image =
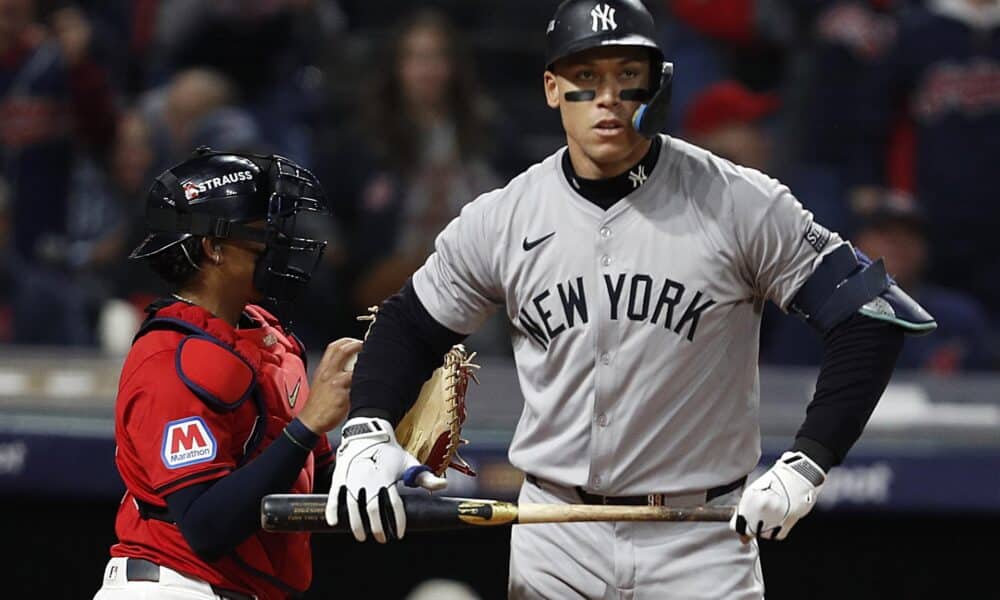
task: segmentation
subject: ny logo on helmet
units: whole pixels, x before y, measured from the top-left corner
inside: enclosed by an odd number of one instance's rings
[[[616,10],[607,4],[597,4],[590,13],[593,20],[592,25],[592,31],[599,31],[599,24],[601,31],[613,30],[617,30],[617,25],[614,19]]]

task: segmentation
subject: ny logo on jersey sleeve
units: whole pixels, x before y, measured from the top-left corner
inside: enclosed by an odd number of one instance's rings
[[[167,423],[164,433],[162,450],[161,454],[163,462],[168,469],[175,469],[185,466],[211,461],[216,457],[217,449],[217,441],[202,418],[193,416]]]

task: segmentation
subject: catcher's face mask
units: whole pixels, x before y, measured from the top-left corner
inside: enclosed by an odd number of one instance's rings
[[[302,292],[311,279],[328,242],[306,237],[310,228],[311,216],[326,214],[327,210],[319,183],[310,172],[278,156],[271,165],[273,188],[269,201],[265,227],[261,232],[266,247],[257,262],[254,274],[254,287],[266,298],[274,302],[281,303],[294,301]]]

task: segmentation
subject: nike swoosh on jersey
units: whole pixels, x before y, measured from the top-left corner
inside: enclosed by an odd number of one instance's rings
[[[522,243],[522,247],[524,251],[529,251],[541,244],[556,234],[553,232],[545,236],[536,240],[529,242],[526,236]]]
[[[285,387],[286,394],[290,407],[294,408],[299,394],[301,379],[298,379],[294,387],[291,392],[288,392],[286,382]]]

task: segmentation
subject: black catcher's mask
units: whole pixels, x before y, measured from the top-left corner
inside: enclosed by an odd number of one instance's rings
[[[142,259],[163,251],[193,236],[252,241],[264,244],[265,249],[258,259],[254,275],[254,287],[268,300],[276,304],[290,303],[298,297],[310,280],[328,242],[309,238],[305,216],[329,213],[321,183],[306,169],[285,157],[216,152],[201,146],[191,158],[167,170],[156,178],[147,197],[146,220],[149,235],[129,256],[133,259]]]

